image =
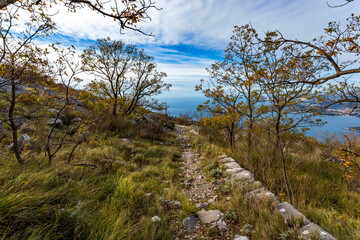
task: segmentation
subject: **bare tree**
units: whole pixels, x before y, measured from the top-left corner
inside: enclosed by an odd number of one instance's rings
[[[159,94],[165,90],[170,90],[171,84],[164,83],[162,80],[167,74],[163,72],[157,72],[153,57],[146,55],[143,50],[138,52],[135,62],[131,70],[133,76],[130,78],[128,94],[127,92],[126,97],[128,100],[128,106],[124,113],[128,114],[133,113],[135,109],[140,106],[144,106],[159,109],[160,104],[159,106],[158,102],[150,99],[149,98]]]
[[[16,33],[14,30],[18,23],[18,16],[22,11],[21,7],[15,7],[10,8],[5,11],[0,12],[0,35],[2,39],[0,53],[0,65],[1,67],[0,76],[2,80],[2,85],[10,88],[10,92],[8,96],[5,92],[2,97],[8,102],[7,117],[5,121],[12,129],[13,150],[19,163],[23,162],[20,153],[20,147],[18,144],[18,131],[20,115],[16,115],[16,111],[19,93],[19,88],[24,84],[36,80],[40,75],[45,76],[47,63],[43,57],[44,51],[32,44],[33,40],[37,37],[44,36],[48,36],[54,28],[54,26],[49,17],[45,15],[34,15],[30,21],[25,24],[25,28],[21,33]]]
[[[49,165],[51,164],[54,157],[63,146],[65,144],[69,144],[67,136],[68,136],[70,132],[74,131],[74,126],[73,128],[69,127],[62,135],[55,140],[56,130],[58,128],[57,123],[61,115],[68,106],[69,108],[71,98],[70,94],[70,90],[78,85],[82,81],[76,76],[82,71],[81,68],[80,62],[76,62],[75,58],[76,56],[75,48],[71,47],[64,49],[57,46],[53,44],[53,48],[58,55],[58,59],[54,63],[54,78],[60,83],[60,87],[63,91],[62,100],[63,104],[57,112],[55,118],[51,120],[50,124],[51,124],[50,130],[46,137],[45,150],[45,156],[47,156]]]

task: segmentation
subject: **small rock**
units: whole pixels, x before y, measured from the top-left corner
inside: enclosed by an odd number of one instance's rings
[[[132,139],[124,138],[122,138],[121,141],[126,144],[130,144],[134,141]]]
[[[161,220],[161,218],[157,216],[154,216],[151,218],[152,222],[160,222]]]
[[[278,202],[278,200],[274,194],[265,188],[261,188],[250,192],[246,194],[245,193],[245,197],[249,200],[257,199],[262,200],[268,199],[274,202]]]
[[[32,144],[32,140],[27,134],[23,134],[22,136],[18,138],[18,146],[20,150],[22,150],[26,147],[27,148],[31,148]],[[7,147],[9,150],[13,150],[14,146],[13,147],[13,143],[11,144]]]
[[[190,216],[184,219],[183,222],[182,222],[186,229],[189,233],[193,234],[196,228],[198,221],[198,220],[194,215],[190,215]]]
[[[323,240],[337,240],[334,237],[325,231],[319,226],[313,223],[310,223],[300,228],[299,231],[301,235],[302,236],[306,239],[310,240],[313,237],[319,237],[316,239]]]
[[[209,199],[208,201],[208,205],[209,204],[216,202],[212,199]]]
[[[152,193],[145,193],[146,198],[147,197],[151,197],[152,195]]]
[[[53,118],[51,118],[47,121],[48,125],[53,126],[56,128],[62,128],[63,126],[64,125],[62,120],[58,118],[59,119]]]
[[[277,208],[284,218],[286,222],[290,222],[297,219],[301,219],[305,224],[309,224],[310,222],[305,216],[290,204],[287,202],[282,202],[284,203],[279,203],[277,204]]]
[[[223,232],[229,231],[226,225],[226,222],[222,219],[223,213],[218,210],[208,210],[210,211],[200,210],[202,211],[198,211],[197,213],[201,222],[205,224],[210,224],[213,226],[218,226],[220,231]]]
[[[231,169],[226,169],[226,173],[230,174],[230,175],[244,171],[244,169],[242,168],[229,168]]]
[[[239,164],[235,162],[228,162],[224,164],[226,168],[231,169],[241,168]]]
[[[244,236],[236,235],[234,239],[235,240],[248,240],[250,239],[246,236]]]
[[[235,161],[234,159],[230,157],[225,157],[227,158],[223,158],[222,161],[224,163],[236,162]]]
[[[208,203],[202,202],[201,203],[197,203],[196,205],[196,209],[197,208],[207,209],[208,207]]]
[[[239,181],[250,182],[254,182],[254,178],[252,174],[252,173],[248,172],[250,171],[245,170],[244,171],[237,173],[233,174],[231,178],[232,181]]]

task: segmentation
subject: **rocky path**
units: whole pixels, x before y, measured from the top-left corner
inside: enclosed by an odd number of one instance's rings
[[[215,184],[207,180],[206,174],[202,172],[201,168],[202,158],[200,153],[195,150],[191,149],[191,146],[188,142],[189,139],[188,134],[188,128],[181,126],[176,126],[179,140],[182,141],[182,146],[183,150],[182,157],[182,167],[180,167],[181,173],[184,178],[182,191],[188,200],[195,204],[198,210],[196,214],[183,219],[182,223],[182,227],[177,234],[176,239],[234,239],[229,228],[223,218],[223,213],[220,211],[215,209],[209,210],[211,204],[213,204],[218,198],[216,191],[217,188]],[[211,232],[216,233],[215,236],[211,236]],[[238,238],[240,240],[244,240],[249,239],[246,237],[242,239]]]
[[[247,236],[234,235],[223,217],[223,213],[212,206],[218,199],[216,192],[217,186],[206,179],[206,174],[202,172],[201,168],[202,158],[200,153],[192,149],[189,143],[189,132],[194,131],[189,128],[177,125],[176,130],[179,139],[182,143],[182,167],[180,167],[181,173],[185,179],[183,182],[183,192],[187,199],[196,204],[197,211],[196,214],[191,215],[182,220],[182,227],[177,233],[174,239],[219,239],[250,240]],[[262,186],[261,182],[255,181],[254,177],[252,173],[242,168],[234,159],[224,154],[217,157],[225,169],[225,178],[229,178],[231,182],[238,184],[251,184],[257,188],[245,194],[246,201],[256,201],[260,199],[264,200],[265,198],[273,202],[279,212],[283,217],[286,222],[296,221],[300,219],[305,225],[299,229],[300,236],[304,239],[310,239],[314,236],[321,240],[337,240],[319,226],[311,222],[300,212],[290,204],[286,202],[281,203],[274,194]]]

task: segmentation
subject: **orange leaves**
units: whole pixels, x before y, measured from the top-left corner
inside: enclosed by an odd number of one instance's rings
[[[340,159],[341,163],[342,166],[344,170],[343,177],[348,183],[354,182],[355,179],[360,176],[360,171],[359,167],[360,159],[356,154],[351,151],[349,151],[344,149],[339,151],[335,152],[335,156],[336,156]]]

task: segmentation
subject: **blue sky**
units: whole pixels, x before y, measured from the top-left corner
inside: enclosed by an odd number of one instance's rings
[[[149,14],[153,20],[141,24],[142,30],[146,32],[153,32],[154,38],[130,31],[125,31],[123,35],[119,33],[119,26],[112,20],[106,18],[87,9],[81,9],[74,13],[70,13],[62,8],[54,18],[58,28],[57,34],[47,41],[57,40],[65,45],[74,44],[80,51],[94,42],[97,38],[108,37],[137,45],[142,48],[150,55],[154,56],[159,70],[165,72],[169,75],[165,80],[173,85],[172,90],[162,96],[167,97],[175,97],[195,96],[199,94],[194,91],[194,87],[201,78],[207,78],[206,67],[210,67],[211,63],[221,59],[225,48],[232,34],[233,26],[251,23],[260,33],[269,30],[279,30],[287,37],[309,40],[322,34],[322,30],[329,21],[345,21],[350,14],[359,10],[360,4],[356,1],[342,8],[328,8],[326,0],[193,0],[155,0],[157,6],[163,9],[159,11],[152,10]],[[329,0],[329,4],[341,4],[345,0]]]

